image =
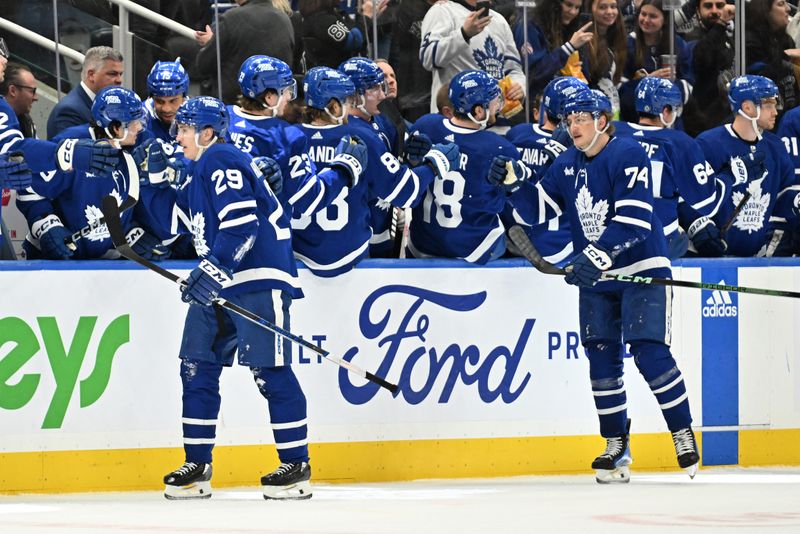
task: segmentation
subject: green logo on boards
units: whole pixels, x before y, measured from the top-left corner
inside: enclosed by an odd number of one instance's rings
[[[67,347],[55,317],[37,317],[37,323],[56,386],[42,425],[43,429],[60,428],[77,383],[79,374],[97,323],[97,316],[81,316],[71,340]],[[0,408],[7,410],[21,409],[33,398],[42,377],[37,373],[27,373],[17,380],[11,379],[42,347],[34,329],[25,321],[17,317],[0,318],[0,347],[11,344],[11,348],[0,360]],[[80,381],[79,395],[81,409],[90,406],[102,396],[109,382],[113,359],[119,347],[130,341],[130,315],[121,315],[112,321],[100,336],[94,366],[90,374]]]

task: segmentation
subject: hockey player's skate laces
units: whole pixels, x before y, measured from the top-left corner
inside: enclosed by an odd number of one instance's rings
[[[307,499],[312,497],[310,481],[311,475],[311,468],[309,464],[305,462],[300,462],[296,463],[283,463],[273,472],[263,476],[261,480],[263,495],[265,499]]]
[[[694,434],[691,428],[688,427],[674,432],[673,431],[672,436],[677,456],[678,462],[681,468],[685,469],[692,479],[696,473],[699,461],[699,455],[697,451],[697,446]]]
[[[212,475],[212,469],[211,464],[189,462],[185,462],[182,466],[164,477],[165,489],[165,497],[168,499],[194,499],[201,498],[203,499],[211,497],[211,487],[210,482]]]

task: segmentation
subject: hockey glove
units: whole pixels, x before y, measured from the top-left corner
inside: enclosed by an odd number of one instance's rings
[[[150,261],[158,261],[168,259],[170,255],[169,249],[159,240],[154,236],[146,232],[140,227],[134,227],[126,234],[126,241],[133,251],[140,256]]]
[[[336,148],[334,157],[330,163],[330,167],[340,167],[346,170],[349,174],[351,179],[349,186],[354,187],[357,185],[360,175],[367,166],[368,162],[368,152],[366,144],[359,137],[346,135],[339,143]]]
[[[275,195],[277,195],[281,193],[283,186],[283,178],[281,169],[278,163],[274,159],[264,156],[254,158],[254,162],[259,171],[263,174],[268,185]]]
[[[104,141],[97,142],[86,139],[66,139],[60,143],[57,149],[57,161],[60,171],[76,170],[103,175],[107,175],[117,168],[120,160],[119,155],[120,150]]]
[[[7,188],[17,190],[23,190],[31,186],[32,173],[24,160],[24,156],[22,152],[13,152],[0,159],[0,188]]]
[[[754,152],[751,152],[743,156],[737,156],[730,159],[730,166],[734,181],[733,186],[760,179],[766,171],[765,160],[765,153],[759,149]]]
[[[147,152],[146,166],[145,168],[150,184],[161,187],[165,187],[169,186],[169,177],[167,173],[168,165],[168,161],[160,142],[155,142],[150,145]]]
[[[602,275],[602,272],[608,270],[612,265],[612,260],[608,251],[595,244],[590,244],[565,268],[566,272],[565,281],[569,284],[581,287],[591,287],[595,285]]]
[[[444,178],[449,171],[458,168],[460,157],[460,151],[457,145],[453,143],[445,143],[441,144],[436,144],[425,154],[424,159],[425,163],[429,164],[440,178]]]
[[[176,187],[180,187],[186,179],[189,174],[189,169],[186,164],[185,160],[181,157],[173,158],[168,159],[166,173],[167,180]]]
[[[419,132],[415,132],[407,141],[405,145],[404,160],[409,166],[414,167],[423,163],[424,156],[431,150],[432,142],[428,136]]]
[[[70,259],[73,255],[76,248],[75,244],[67,245],[64,241],[70,238],[71,232],[64,227],[58,216],[54,215],[49,215],[31,225],[31,236],[39,241],[39,247],[45,259],[60,260]]]
[[[213,256],[208,256],[200,262],[198,266],[193,269],[186,281],[186,285],[180,290],[183,292],[182,299],[184,302],[207,306],[211,305],[223,287],[229,283],[232,279],[232,273],[227,269],[219,265],[219,261]]]
[[[571,138],[565,128],[558,127],[553,132],[551,137],[545,146],[545,151],[551,156],[551,161],[556,159],[560,154],[566,151],[569,147],[573,145]]]
[[[697,219],[691,224],[687,231],[688,236],[691,240],[700,257],[722,257],[727,249],[727,243],[723,240],[720,232],[715,223],[709,218],[704,216]]]
[[[757,252],[756,257],[787,257],[792,255],[792,237],[786,233],[788,229],[786,225],[781,225],[780,227],[774,228],[768,231],[766,235],[765,242],[761,249]]]
[[[511,194],[518,190],[522,183],[531,177],[531,172],[526,166],[519,161],[515,160],[503,155],[497,155],[493,160],[489,169],[488,180],[491,184],[496,185],[504,189],[507,194]]]

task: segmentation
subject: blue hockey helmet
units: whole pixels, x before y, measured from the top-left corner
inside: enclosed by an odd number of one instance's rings
[[[567,98],[563,107],[563,113],[564,117],[572,113],[587,112],[596,117],[603,112],[612,113],[612,106],[610,100],[605,94],[598,90],[590,89],[587,87],[576,92]]]
[[[239,71],[238,80],[243,95],[250,98],[255,98],[268,90],[275,90],[280,96],[285,88],[291,88],[291,101],[297,97],[297,87],[290,67],[283,60],[263,55],[254,55],[244,61]]]
[[[679,112],[683,104],[683,98],[681,93],[677,86],[669,80],[662,78],[648,76],[644,78],[637,84],[635,106],[637,111],[641,113],[645,113],[653,115],[657,115],[661,114],[664,108],[668,106],[675,112]]]
[[[107,86],[98,92],[93,103],[91,111],[94,122],[97,126],[107,129],[115,120],[124,127],[134,121],[144,121],[145,111],[141,99],[132,90],[118,86]]]
[[[570,76],[556,78],[550,81],[545,88],[542,95],[542,106],[551,121],[557,121],[563,118],[563,107],[565,102],[568,97],[580,90],[588,88],[586,84],[578,79]],[[541,115],[540,124],[543,124],[543,115]]]
[[[212,128],[216,136],[221,137],[225,136],[229,123],[229,114],[224,104],[219,100],[215,98],[207,96],[201,96],[186,100],[177,111],[173,126],[180,124],[186,125],[194,127],[197,133],[208,127]]]
[[[467,70],[459,73],[450,81],[448,95],[455,111],[466,115],[472,113],[474,106],[482,106],[488,109],[490,102],[502,94],[497,81],[485,72],[480,70]]]
[[[150,95],[156,97],[169,97],[187,94],[189,86],[189,78],[185,70],[178,59],[174,62],[164,61],[158,61],[155,63],[147,77],[147,86]]]
[[[331,99],[337,99],[343,106],[348,98],[355,93],[355,87],[351,78],[337,70],[327,67],[314,67],[307,72],[303,81],[303,86],[305,101],[309,107],[322,110],[326,108]]]
[[[744,75],[734,78],[730,83],[728,93],[728,98],[733,111],[736,112],[741,109],[743,103],[748,100],[753,102],[756,106],[760,106],[763,99],[774,98],[780,105],[780,94],[777,86],[771,79],[757,75]]]
[[[347,60],[339,65],[338,70],[350,78],[355,86],[355,92],[362,95],[366,90],[376,86],[381,86],[384,92],[387,92],[384,73],[376,63],[364,57],[355,57]]]

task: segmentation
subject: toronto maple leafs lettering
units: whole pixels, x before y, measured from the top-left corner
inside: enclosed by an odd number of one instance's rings
[[[579,221],[584,235],[589,242],[594,242],[598,240],[603,233],[606,227],[605,223],[608,212],[608,202],[604,199],[599,199],[595,202],[586,184],[583,184],[580,189],[575,200],[575,204],[578,214]],[[585,169],[580,170],[585,174]]]

